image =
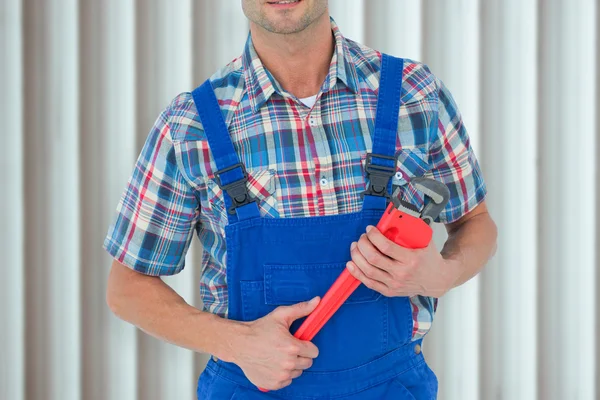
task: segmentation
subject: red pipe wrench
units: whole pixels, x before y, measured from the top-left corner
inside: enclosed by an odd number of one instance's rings
[[[432,179],[420,177],[411,181],[414,187],[430,198],[421,211],[411,204],[392,196],[392,201],[377,225],[378,229],[389,239],[397,244],[410,249],[415,249],[427,247],[432,237],[433,232],[430,225],[445,207],[450,197],[450,193],[447,187],[442,183]],[[345,269],[329,289],[313,312],[306,318],[294,335],[298,339],[310,341],[361,283]]]

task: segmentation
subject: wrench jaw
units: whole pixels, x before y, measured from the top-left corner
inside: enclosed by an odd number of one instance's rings
[[[414,205],[406,201],[399,198],[400,191],[399,188],[396,188],[392,196],[392,201],[395,208],[407,214],[417,218],[421,218],[421,211]]]
[[[410,181],[414,187],[429,198],[422,210],[419,211],[415,206],[403,200],[398,198],[399,188],[395,190],[392,198],[395,206],[402,211],[421,219],[429,225],[434,221],[446,206],[450,198],[450,192],[446,185],[440,182],[430,178],[418,177]]]

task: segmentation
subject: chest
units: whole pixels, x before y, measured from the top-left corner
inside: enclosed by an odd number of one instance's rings
[[[275,218],[288,218],[343,214],[360,210],[362,193],[366,188],[365,167],[366,154],[371,151],[376,111],[377,95],[370,91],[358,93],[324,93],[311,108],[288,99],[275,95],[254,114],[242,100],[229,122],[228,130],[238,157],[245,166],[249,174],[248,190],[259,202],[261,213],[265,216]],[[393,185],[401,187],[413,177],[423,175],[428,169],[428,141],[433,124],[435,112],[426,98],[412,103],[401,105],[395,146],[397,162]],[[222,191],[214,178],[215,167],[207,140],[183,140],[176,144],[177,154],[185,174],[190,178],[200,204],[203,217],[209,223],[224,226],[227,220]]]

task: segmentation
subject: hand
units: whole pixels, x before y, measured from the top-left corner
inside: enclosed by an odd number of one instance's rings
[[[317,297],[308,302],[299,303],[291,306],[281,306],[268,315],[255,321],[244,323],[247,327],[245,334],[239,335],[234,346],[236,355],[232,361],[239,366],[250,381],[258,387],[269,390],[277,390],[287,386],[306,369],[312,366],[312,360],[318,356],[318,349],[313,343],[296,339],[288,330],[294,321],[311,313],[319,303],[319,298]]]
[[[358,242],[352,243],[351,248],[352,261],[347,263],[347,267],[350,273],[368,287],[388,297],[424,295],[422,296],[441,297],[451,289],[458,276],[454,267],[442,257],[432,241],[427,248],[414,250],[402,247],[387,238],[375,227],[368,226],[367,233],[361,236]]]

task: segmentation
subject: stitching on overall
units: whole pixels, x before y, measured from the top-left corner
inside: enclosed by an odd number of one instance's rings
[[[389,320],[390,316],[389,309],[389,303],[390,299],[386,297],[383,297],[383,308],[381,317],[383,321],[382,338],[381,350],[384,354],[387,351],[389,338]]]

